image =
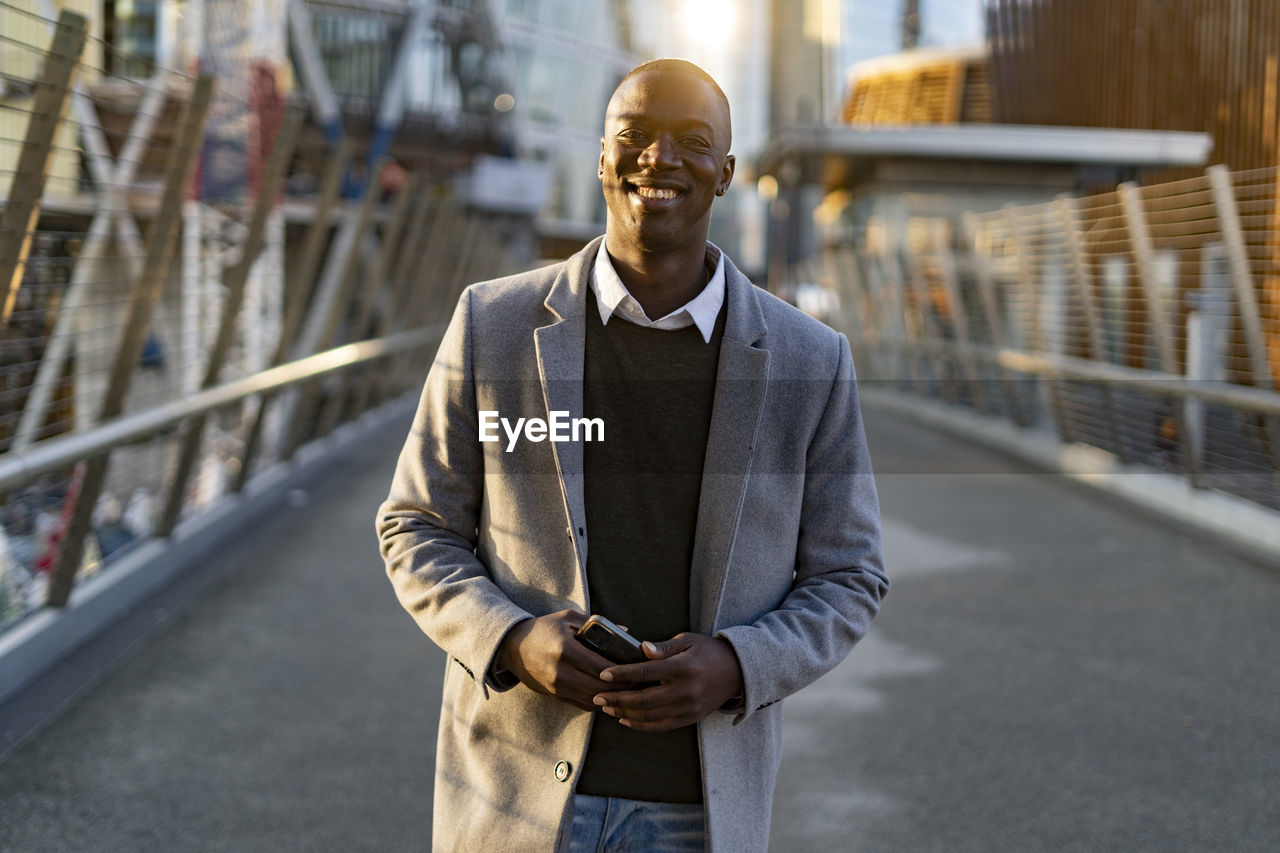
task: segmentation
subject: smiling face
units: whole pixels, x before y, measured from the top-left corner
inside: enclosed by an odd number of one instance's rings
[[[613,95],[607,110],[599,164],[600,178],[608,210],[606,236],[612,256],[668,254],[696,247],[700,253],[706,241],[712,201],[728,189],[734,170],[734,157],[729,155],[730,127],[728,108],[711,84],[692,73],[669,69],[646,70],[625,81]]]

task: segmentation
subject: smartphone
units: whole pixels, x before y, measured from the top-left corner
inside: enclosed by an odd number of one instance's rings
[[[575,638],[584,645],[613,663],[624,664],[643,662],[648,659],[642,650],[640,642],[607,618],[593,614],[576,633]]]

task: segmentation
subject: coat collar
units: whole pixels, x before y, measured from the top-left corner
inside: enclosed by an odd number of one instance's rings
[[[544,302],[545,307],[561,320],[584,315],[587,295],[592,267],[596,254],[605,238],[601,235],[591,241],[582,249],[568,258],[557,275]]]
[[[604,239],[603,234],[590,242],[567,260],[556,277],[544,302],[545,307],[560,320],[585,315],[586,297],[590,284],[590,277],[595,259]],[[727,311],[725,336],[750,345],[767,335],[767,327],[754,285],[739,271],[727,255],[724,255]]]

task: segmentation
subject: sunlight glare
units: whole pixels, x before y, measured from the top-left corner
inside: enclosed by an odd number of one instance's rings
[[[687,38],[707,44],[724,45],[734,38],[737,24],[737,5],[735,0],[684,0],[682,22]]]

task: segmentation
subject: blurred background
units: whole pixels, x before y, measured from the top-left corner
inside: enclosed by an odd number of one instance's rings
[[[109,416],[145,411],[219,381],[249,377],[284,361],[433,320],[456,287],[478,274],[467,238],[485,242],[490,274],[566,257],[603,230],[604,203],[594,174],[606,101],[626,71],[651,57],[682,56],[701,64],[719,80],[732,102],[738,179],[716,208],[711,238],[760,284],[829,312],[835,293],[794,277],[792,267],[820,246],[815,222],[853,215],[823,200],[847,191],[821,174],[822,152],[779,149],[794,137],[819,143],[822,128],[960,121],[954,109],[927,115],[909,102],[937,101],[937,91],[911,93],[922,74],[966,80],[966,120],[991,122],[985,7],[979,2],[918,3],[631,0],[315,0],[60,3],[0,2],[0,180],[26,205],[7,204],[3,264],[9,287],[0,407],[0,450],[15,451],[54,437],[87,433]],[[340,414],[314,415],[337,391],[333,375],[316,383],[302,415],[296,387],[263,415],[257,394],[218,411],[176,450],[178,421],[123,446],[84,507],[74,463],[22,475],[3,503],[0,614],[13,619],[44,601],[56,561],[75,559],[86,572],[120,548],[173,525],[245,484],[249,465],[267,466],[336,424]],[[165,211],[165,181],[200,74],[214,81],[180,195]],[[272,151],[284,147],[277,189],[252,223]],[[900,105],[868,109],[857,85],[895,86]],[[63,11],[78,14],[75,44],[54,45]],[[62,82],[43,79],[56,50],[68,53]],[[78,502],[83,516],[73,538],[88,544],[60,549]],[[158,244],[146,243],[161,213],[176,225]],[[874,63],[896,55],[921,71],[887,71]],[[63,117],[38,140],[32,138],[41,114]],[[291,107],[299,121],[286,140],[278,134]],[[336,195],[324,196],[326,169],[338,171]],[[148,274],[155,294],[140,298],[134,284]],[[251,244],[252,261],[235,270],[243,248]],[[411,292],[442,288],[413,306]]]
[[[850,336],[879,475],[1006,472],[1004,457],[1057,473],[1185,533],[1186,584],[1238,595],[1216,612],[1255,641],[1276,634],[1274,573],[1238,585],[1196,567],[1280,564],[1280,143],[1280,5],[1260,0],[0,0],[0,477],[0,707],[30,694],[73,649],[94,648],[109,627],[231,541],[313,500],[302,484],[404,421],[458,293],[466,284],[564,258],[604,230],[604,205],[595,175],[605,102],[626,71],[651,57],[680,56],[704,66],[732,103],[736,181],[715,207],[711,236],[755,282]],[[968,518],[966,494],[952,494],[930,523],[976,539],[954,549],[923,533],[928,498],[887,486],[891,541],[909,567],[964,552],[980,563],[1041,524],[1010,530],[1018,500],[989,496],[991,511]],[[1221,790],[1248,790],[1259,838],[1278,827],[1253,795],[1275,789],[1275,741],[1245,739],[1233,768],[1271,766]],[[1105,519],[1046,525],[1040,541],[1116,547],[1141,525],[1137,512],[1121,531],[1100,532]],[[1274,670],[1229,709],[1276,701]],[[1217,826],[1179,847],[1145,842],[1071,849],[1253,849],[1198,846]],[[3,730],[6,748],[17,748],[48,714]],[[1004,455],[965,451],[932,446],[954,434]],[[890,671],[911,671],[919,659],[885,652]],[[969,849],[1040,849],[992,838]],[[1139,597],[1125,624],[1148,631]],[[1110,561],[1143,566],[1153,546]],[[1238,724],[1252,738],[1269,725],[1249,717]]]

